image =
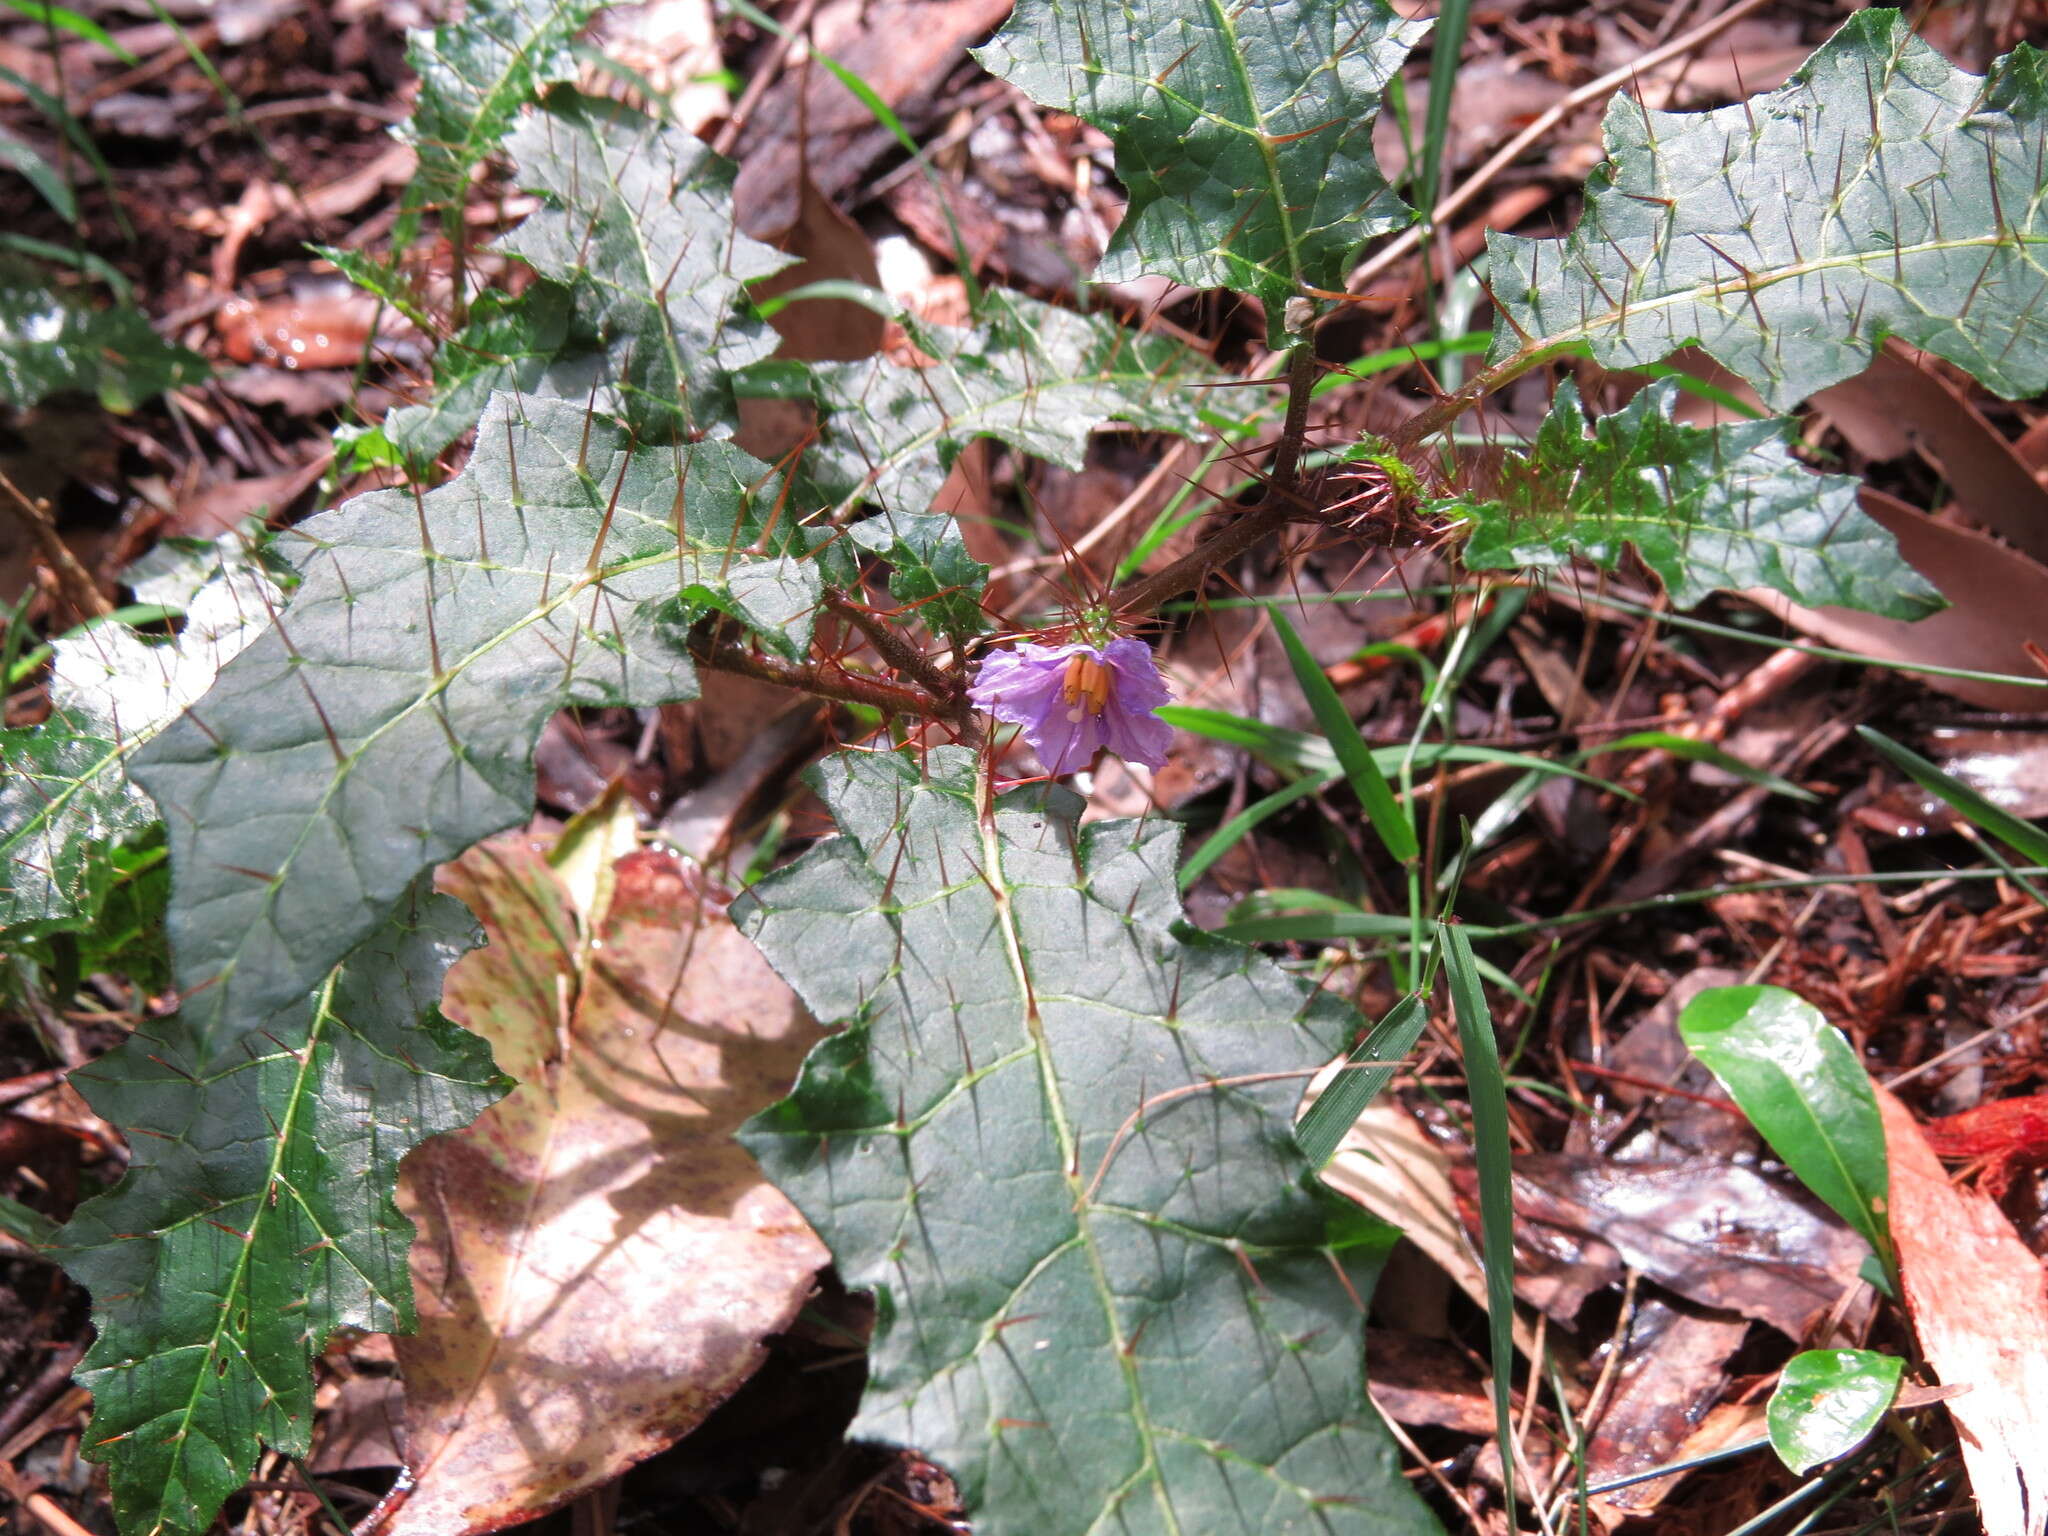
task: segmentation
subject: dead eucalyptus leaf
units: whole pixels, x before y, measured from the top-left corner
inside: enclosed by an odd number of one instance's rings
[[[2048,1522],[2048,1372],[2048,1274],[1992,1198],[1953,1185],[1910,1112],[1881,1087],[1876,1091],[1885,1126],[1890,1174],[1890,1218],[1905,1301],[1925,1357],[1945,1385],[1970,1388],[1948,1403],[1986,1536],[2040,1536]]]
[[[1826,644],[1884,660],[2032,677],[2038,675],[2024,648],[2026,642],[2048,643],[2048,569],[2009,545],[1976,530],[1938,520],[1893,497],[1866,487],[1859,494],[1860,508],[1892,533],[1904,558],[1939,589],[1952,606],[1915,622],[1837,608],[1805,608],[1771,592],[1755,591],[1744,594],[1801,632]],[[2048,706],[2048,689],[1922,674],[1925,684],[1988,710],[2028,713]]]
[[[489,840],[441,871],[440,885],[479,914],[490,941],[451,971],[444,1001],[449,1015],[486,1038],[520,1086],[467,1130],[431,1141],[405,1165],[400,1201],[420,1229],[412,1254],[421,1330],[396,1346],[407,1389],[407,1459],[415,1487],[382,1528],[382,1536],[472,1536],[536,1517],[603,1483],[691,1430],[750,1375],[762,1357],[761,1341],[793,1320],[827,1251],[730,1136],[736,1125],[783,1093],[819,1030],[680,860],[650,849],[617,860],[604,913],[586,932],[562,878],[530,837]]]

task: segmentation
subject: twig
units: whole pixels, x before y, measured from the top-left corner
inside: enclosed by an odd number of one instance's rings
[[[858,628],[882,657],[898,670],[914,678],[939,700],[954,700],[961,692],[961,680],[941,668],[909,638],[836,590],[826,589],[823,602],[830,611]]]
[[[730,640],[692,640],[691,656],[699,665],[738,674],[821,697],[862,704],[892,715],[906,715],[956,723],[966,717],[963,703],[935,698],[922,691],[811,664],[780,661],[760,654]]]
[[[1347,291],[1357,295],[1373,279],[1417,247],[1427,232],[1455,215],[1501,171],[1573,111],[1618,89],[1645,71],[1687,51],[1698,48],[1750,12],[1762,7],[1768,0],[1741,0],[1692,30],[1567,94],[1536,118],[1433,209],[1428,222],[1415,224],[1354,271],[1347,282]]]
[[[27,496],[4,472],[0,472],[0,486],[16,501],[67,599],[83,614],[104,618],[115,610],[58,532],[47,502]]]

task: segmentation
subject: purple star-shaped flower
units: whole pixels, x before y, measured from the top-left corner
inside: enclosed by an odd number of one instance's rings
[[[1048,772],[1056,777],[1085,768],[1104,747],[1127,762],[1163,768],[1172,737],[1171,728],[1154,713],[1172,697],[1159,674],[1150,646],[1131,638],[1116,638],[1100,646],[1079,642],[1051,646],[1025,642],[991,655],[980,665],[969,697],[1001,721],[1019,725]]]

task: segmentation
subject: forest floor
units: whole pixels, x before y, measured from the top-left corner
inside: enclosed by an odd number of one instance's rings
[[[1500,995],[1517,1151],[1518,1289],[1554,1371],[1517,1400],[1529,1481],[1556,1490],[1576,1474],[1555,1446],[1578,1434],[1590,1486],[1757,1441],[1770,1384],[1805,1334],[1905,1347],[1901,1311],[1860,1283],[1828,1217],[1783,1177],[1759,1175],[1757,1137],[1678,1042],[1676,1015],[1703,986],[1767,982],[1813,1001],[1923,1122],[2048,1091],[2048,918],[2025,883],[1990,877],[1978,834],[1857,738],[1865,724],[1907,743],[2018,817],[2048,815],[2048,714],[2021,694],[1910,673],[2012,651],[2040,610],[2024,555],[1931,554],[1964,622],[1938,636],[1770,613],[1731,595],[1676,620],[1638,567],[1480,590],[1433,541],[1340,518],[1314,542],[1256,551],[1232,577],[1240,595],[1300,594],[1296,622],[1372,745],[1407,743],[1448,632],[1475,619],[1455,723],[1463,743],[1560,756],[1633,796],[1554,776],[1469,860],[1461,914],[1532,931],[1486,950],[1517,989]],[[411,101],[404,29],[435,22],[434,0],[198,0],[96,11],[134,64],[12,12],[0,14],[1,123],[57,160],[77,154],[19,83],[61,98],[103,158],[68,222],[22,178],[0,172],[0,230],[110,264],[162,332],[208,359],[212,375],[123,415],[75,397],[0,416],[0,473],[49,511],[69,574],[23,514],[0,512],[0,595],[21,653],[106,602],[122,602],[121,572],[165,536],[214,537],[254,513],[293,522],[381,480],[335,470],[334,436],[420,394],[429,347],[310,249],[386,250],[414,153],[390,134]],[[1447,186],[1463,187],[1514,134],[1552,113],[1535,146],[1474,184],[1430,269],[1411,257],[1386,264],[1320,343],[1332,363],[1489,329],[1482,232],[1560,235],[1574,224],[1612,73],[1671,109],[1714,108],[1775,85],[1856,6],[1834,0],[1780,0],[1712,29],[1724,0],[1485,0],[1473,9],[1446,152]],[[801,51],[701,0],[656,0],[609,13],[591,39],[594,87],[649,81],[739,166],[743,224],[942,321],[964,304],[946,208],[888,131],[812,80]],[[1000,0],[789,0],[769,8],[871,84],[928,152],[979,276],[1069,302],[1122,212],[1103,140],[1078,122],[1039,111],[968,58],[1009,10]],[[869,1308],[828,1279],[750,1380],[683,1441],[543,1519],[550,1532],[916,1533],[967,1529],[944,1471],[913,1454],[847,1442]],[[1455,1035],[1439,1020],[1374,1114],[1411,1176],[1397,1187],[1361,1155],[1339,1185],[1411,1231],[1375,1295],[1368,1372],[1419,1489],[1454,1527],[1504,1531]],[[537,754],[542,827],[560,825],[620,785],[646,830],[698,855],[728,884],[826,828],[798,771],[856,724],[760,683],[709,675],[696,703],[559,716]],[[1243,471],[1197,444],[1105,432],[1078,473],[975,444],[947,491],[1012,612],[1039,611],[1173,558],[1191,532],[1140,545],[1171,505],[1226,516]],[[1995,497],[2048,525],[2048,409],[1998,400],[1944,364],[1900,355],[1804,408],[1803,453],[1953,527]],[[53,1267],[0,1246],[0,1506],[9,1536],[114,1533],[100,1470],[78,1458],[90,1400],[69,1378],[91,1335],[86,1297]],[[85,977],[78,1003],[0,1017],[0,1190],[58,1219],[119,1174],[123,1147],[58,1077],[118,1041],[132,999],[121,978]],[[397,1477],[404,1390],[388,1338],[338,1338],[323,1362],[315,1452],[304,1473],[272,1455],[221,1523],[248,1536],[287,1536],[364,1515]],[[1400,909],[1364,857],[1356,812],[1310,796],[1244,837],[1188,891],[1191,919],[1217,927],[1253,892]],[[1173,616],[1160,647],[1180,701],[1297,731],[1314,724],[1269,626],[1224,592]],[[1198,837],[1283,782],[1255,750],[1183,730],[1164,770],[1096,772],[1089,814],[1177,817]],[[1604,1527],[1726,1534],[1773,1506],[1798,1481],[1765,1450],[1592,1497]],[[1916,1419],[1930,1460],[1887,1463],[1848,1490],[1817,1530],[1975,1528],[1945,1417]],[[2019,1237],[2048,1256],[2048,1114],[2032,1123],[1946,1121],[1958,1177],[1991,1180]],[[1134,283],[1099,300],[1195,345],[1231,372],[1268,371],[1262,319],[1245,301]],[[1442,349],[1318,401],[1318,440],[1388,428],[1459,377],[1466,358]],[[1966,69],[2048,29],[2048,6],[1993,2],[1926,7],[1921,31]],[[1397,993],[1370,953],[1307,941],[1280,949],[1377,1018]],[[1481,818],[1521,771],[1478,762],[1437,771],[1427,814]],[[1502,439],[1534,430],[1553,379],[1533,376],[1497,400],[1476,429]],[[502,180],[481,185],[469,213],[478,247],[534,206]],[[1612,407],[1644,383],[1584,365],[1579,389]],[[8,726],[34,725],[47,706],[32,673],[5,699]],[[1706,38],[1634,76],[1630,64],[1705,29]],[[1427,95],[1427,49],[1408,68],[1410,113]],[[1392,113],[1379,125],[1383,165],[1404,160]],[[451,282],[446,240],[415,262]]]

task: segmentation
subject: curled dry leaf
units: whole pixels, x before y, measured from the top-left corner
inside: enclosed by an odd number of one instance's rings
[[[1939,590],[1952,606],[1914,622],[1834,607],[1805,608],[1773,592],[1755,591],[1745,594],[1799,631],[1829,645],[1890,661],[2033,677],[2039,674],[2023,649],[2027,640],[2048,644],[2048,569],[2014,548],[1976,530],[1940,521],[1886,494],[1864,487],[1859,495],[1860,508],[1893,535],[1904,558]],[[1988,710],[2030,712],[2048,706],[2048,689],[1926,675],[1926,684]]]
[[[1894,340],[1878,353],[1865,373],[1821,392],[1812,402],[1864,456],[1878,460],[1895,459],[1917,447],[1941,472],[1960,508],[1980,525],[1995,532],[2035,560],[2048,560],[2048,493],[2008,438],[1988,421],[1965,394],[1939,372],[1937,361]]]
[[[490,943],[458,963],[446,986],[447,1013],[485,1038],[521,1086],[464,1132],[435,1140],[406,1165],[400,1200],[420,1228],[412,1253],[421,1331],[400,1341],[412,1492],[380,1528],[384,1536],[467,1536],[537,1517],[685,1435],[755,1370],[764,1337],[789,1325],[827,1252],[729,1133],[784,1090],[820,1031],[680,863],[660,851],[633,852],[616,862],[608,909],[590,923],[532,841],[514,835],[482,844],[441,872],[441,884],[482,918]]]
[[[1986,1536],[2039,1536],[2048,1526],[2048,1402],[2048,1274],[1991,1198],[1953,1185],[1912,1115],[1881,1087],[1876,1094],[1885,1125],[1890,1167],[1890,1214],[1904,1298],[1925,1358],[1945,1385],[1969,1388],[1949,1402]]]
[[[1518,1294],[1568,1323],[1587,1296],[1634,1269],[1702,1307],[1721,1309],[1770,1324],[1794,1340],[1803,1338],[1854,1283],[1867,1248],[1847,1227],[1818,1203],[1753,1169],[1712,1157],[1637,1163],[1568,1154],[1524,1154],[1514,1160]],[[1477,1223],[1476,1174],[1462,1165],[1451,1173],[1470,1227]]]

